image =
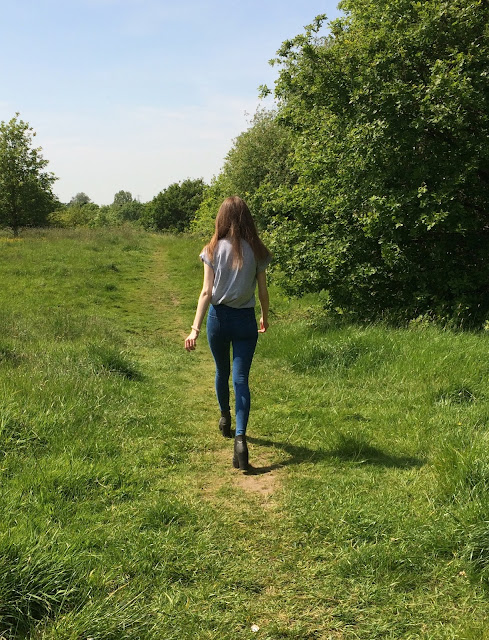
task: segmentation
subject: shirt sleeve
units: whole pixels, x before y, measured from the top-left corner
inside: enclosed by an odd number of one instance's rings
[[[206,250],[203,250],[199,256],[202,262],[203,262],[209,266],[213,269],[214,269],[214,266],[210,260],[209,259]]]
[[[267,267],[270,263],[272,258],[269,254],[265,259],[258,262],[257,263],[257,274],[262,272],[266,270]]]

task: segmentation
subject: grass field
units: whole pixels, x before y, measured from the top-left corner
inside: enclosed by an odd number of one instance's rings
[[[232,442],[218,435],[212,360],[203,335],[194,354],[185,353],[182,345],[192,320],[202,278],[198,239],[152,235],[131,231],[57,231],[26,232],[19,240],[0,235],[0,588],[0,638],[41,640],[312,639],[489,639],[489,421],[489,334],[459,333],[421,324],[406,329],[338,324],[321,315],[317,298],[289,301],[272,288],[271,328],[260,340],[252,373],[253,408],[248,432],[253,472],[247,475],[231,468]]]

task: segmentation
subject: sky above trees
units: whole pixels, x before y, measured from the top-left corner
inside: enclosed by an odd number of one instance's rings
[[[234,138],[245,129],[257,107],[259,84],[273,85],[277,73],[268,63],[284,40],[295,36],[320,13],[326,13],[330,20],[338,16],[337,0],[216,0],[212,1],[122,0],[27,0],[2,3],[1,75],[0,120],[9,120],[17,112],[33,126],[50,168],[59,178],[53,189],[64,203],[76,193],[84,190],[98,204],[110,203],[121,188],[146,202],[171,183],[190,177],[209,181],[219,170]]]

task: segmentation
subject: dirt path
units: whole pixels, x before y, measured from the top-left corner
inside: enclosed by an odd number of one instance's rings
[[[194,463],[198,468],[197,488],[204,497],[218,507],[230,508],[236,501],[236,493],[240,493],[253,499],[254,503],[268,511],[277,504],[277,495],[280,490],[285,470],[274,456],[274,449],[254,443],[249,443],[251,468],[247,473],[234,469],[231,463],[232,458],[233,440],[222,438],[217,426],[219,416],[213,387],[214,365],[204,337],[199,349],[194,354],[186,354],[183,349],[183,341],[187,334],[187,323],[181,312],[181,300],[168,274],[168,252],[163,241],[154,253],[151,267],[147,274],[148,288],[143,294],[153,307],[160,319],[159,329],[173,342],[182,346],[182,358],[190,357],[187,389],[183,390],[187,400],[187,409],[195,422],[195,430],[198,437],[206,441],[207,449],[202,461],[196,455]]]

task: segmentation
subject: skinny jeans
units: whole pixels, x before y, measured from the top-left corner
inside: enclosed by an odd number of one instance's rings
[[[235,395],[235,405],[236,435],[245,435],[250,411],[249,373],[258,338],[257,326],[254,308],[232,308],[225,305],[210,305],[207,321],[207,335],[209,344],[216,366],[215,386],[217,399],[222,413],[230,410],[230,402],[229,379],[231,371],[230,360],[230,353],[232,345],[232,378]]]

